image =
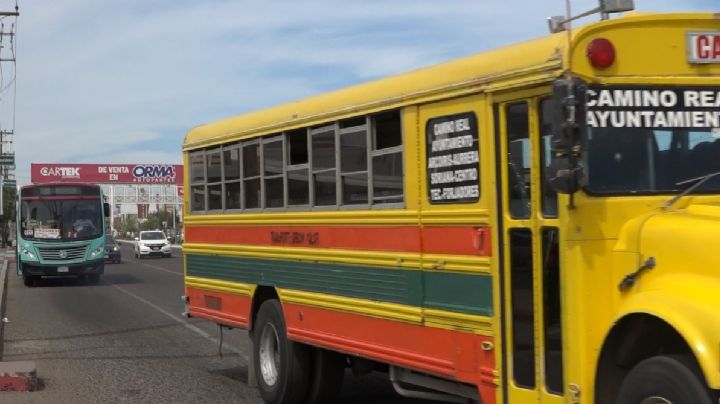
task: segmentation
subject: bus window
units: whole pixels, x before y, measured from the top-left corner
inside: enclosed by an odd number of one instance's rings
[[[403,180],[402,141],[402,134],[399,111],[390,112],[374,115],[371,120],[372,124],[372,131],[373,147],[371,152],[372,158],[372,187],[373,203],[395,203],[403,201]]]
[[[238,146],[235,145],[228,148],[224,148],[223,153],[223,176],[225,197],[224,199],[225,209],[241,209],[240,166],[240,155]]]
[[[308,155],[309,157],[308,142],[308,134],[307,129],[300,129],[286,132],[287,159],[286,157],[287,175],[288,206],[306,206],[309,204],[310,192]]]
[[[219,148],[207,152],[205,157],[206,161],[207,200],[207,210],[220,210],[223,208],[222,203],[222,178],[221,174],[222,168],[221,153]],[[153,196],[156,192],[152,192]]]
[[[246,209],[260,208],[261,193],[260,174],[260,148],[257,142],[249,142],[243,145],[242,161],[243,173],[244,207]]]
[[[265,203],[264,207],[269,208],[281,208],[285,206],[284,187],[284,175],[283,142],[282,138],[275,137],[263,143],[263,157],[265,196]]]
[[[340,130],[340,159],[341,173],[342,193],[343,205],[368,204],[368,174],[367,127],[364,123],[363,125]]]
[[[191,187],[190,194],[191,192],[190,205],[191,211],[201,211],[205,210],[205,164],[204,162],[205,156],[203,151],[190,154]]]
[[[311,136],[312,163],[314,198],[314,206],[331,206],[337,204],[336,175],[336,170],[335,130],[334,126],[312,130]]]
[[[530,170],[530,150],[528,116],[528,107],[526,103],[519,103],[507,106],[506,115],[508,162],[508,191],[511,216],[516,219],[530,218],[530,197],[531,193]]]

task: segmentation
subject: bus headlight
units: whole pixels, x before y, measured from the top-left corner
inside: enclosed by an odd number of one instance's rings
[[[102,246],[98,247],[94,250],[90,254],[92,258],[93,258],[101,254],[104,254],[104,248],[105,247]]]
[[[36,260],[37,258],[35,254],[31,251],[31,247],[25,244],[21,250],[21,254],[27,259],[32,260]]]

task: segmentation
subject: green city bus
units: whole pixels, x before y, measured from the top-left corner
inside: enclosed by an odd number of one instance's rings
[[[109,204],[104,202],[102,190],[99,185],[62,183],[50,183],[39,185],[29,185],[21,188],[17,201],[17,274],[22,276],[26,286],[31,286],[42,277],[77,277],[93,284],[97,283],[104,272],[105,250],[105,217],[109,216]]]

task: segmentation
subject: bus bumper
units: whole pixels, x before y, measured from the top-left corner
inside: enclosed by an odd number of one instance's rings
[[[59,264],[45,265],[34,263],[21,262],[21,275],[25,277],[30,276],[34,277],[45,276],[74,276],[91,275],[95,274],[100,275],[104,273],[104,259],[78,264],[71,264],[63,265]]]

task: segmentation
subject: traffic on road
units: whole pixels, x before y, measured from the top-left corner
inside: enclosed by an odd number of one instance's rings
[[[94,285],[77,278],[43,278],[30,287],[25,286],[13,268],[8,268],[2,347],[2,361],[33,361],[37,367],[38,386],[35,392],[0,392],[0,401],[7,404],[24,403],[230,403],[254,404],[262,402],[257,390],[248,384],[249,349],[247,331],[222,329],[204,320],[183,318],[182,251],[174,246],[171,258],[149,257],[141,260],[133,257],[134,242],[120,240],[118,253],[122,256],[120,263],[106,262],[105,272],[99,283]],[[337,403],[401,403],[424,402],[402,398],[396,395],[386,377],[372,374],[356,377],[349,370]]]

